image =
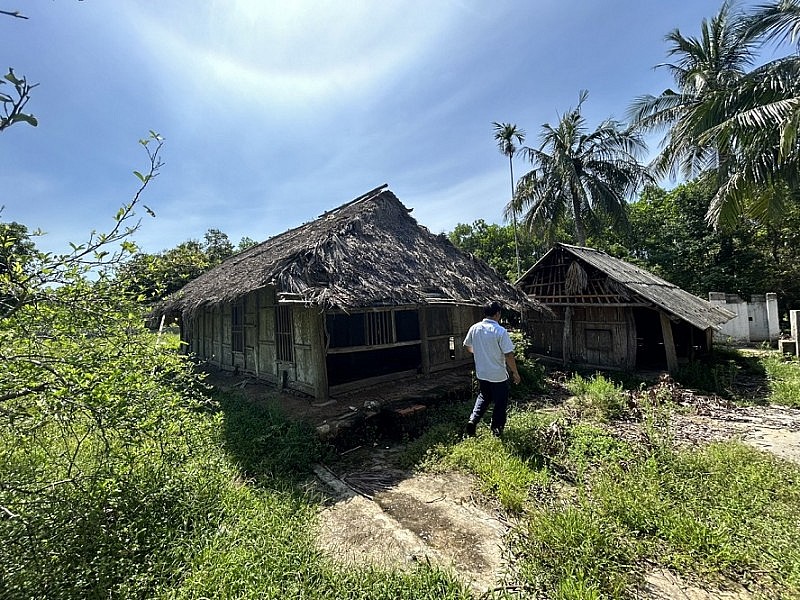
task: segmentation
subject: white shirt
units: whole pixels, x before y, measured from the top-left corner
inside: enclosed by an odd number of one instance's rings
[[[469,330],[463,344],[467,347],[471,347],[474,355],[476,375],[477,379],[492,382],[500,382],[508,380],[508,374],[506,369],[505,354],[513,352],[514,346],[506,329],[493,320],[485,317],[481,322],[474,324]]]

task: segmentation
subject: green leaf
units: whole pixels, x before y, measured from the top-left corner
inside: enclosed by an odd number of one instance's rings
[[[7,73],[3,78],[15,85],[19,85],[19,84],[23,83],[23,80],[18,79],[14,74],[13,69],[9,69],[8,75]]]
[[[134,170],[133,173],[142,183],[146,182],[146,178],[138,171]]]

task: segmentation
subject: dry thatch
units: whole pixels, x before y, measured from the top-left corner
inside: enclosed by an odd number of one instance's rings
[[[318,219],[281,234],[231,257],[218,266],[189,283],[165,301],[156,311],[162,314],[192,314],[204,306],[233,301],[259,288],[273,285],[279,297],[294,299],[322,307],[346,310],[385,306],[414,305],[449,302],[481,305],[495,299],[514,307],[547,311],[501,277],[485,262],[459,250],[443,235],[434,235],[410,216],[410,212],[385,185],[322,215]]]

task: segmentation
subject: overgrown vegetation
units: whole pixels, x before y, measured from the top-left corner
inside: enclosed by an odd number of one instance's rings
[[[0,597],[4,599],[163,598],[467,598],[466,587],[427,565],[402,573],[337,567],[317,550],[313,542],[318,501],[298,485],[321,450],[310,430],[288,421],[273,408],[251,406],[232,396],[210,397],[193,365],[175,350],[174,338],[158,338],[144,327],[144,309],[113,273],[137,249],[129,238],[138,225],[131,224],[141,194],[158,172],[161,138],[155,134],[142,142],[150,160],[150,171],[135,174],[141,184],[132,201],[122,206],[109,233],[95,233],[65,256],[39,253],[21,225],[0,226],[0,498]]]
[[[800,408],[800,363],[795,359],[774,355],[767,355],[761,362],[768,377],[771,392],[770,401],[774,403]]]
[[[795,516],[800,507],[800,468],[735,442],[713,444],[697,451],[674,449],[666,425],[666,414],[677,393],[667,379],[648,389],[626,390],[598,373],[590,378],[575,374],[565,385],[576,396],[557,411],[512,411],[503,442],[485,433],[473,439],[440,438],[431,444],[420,465],[426,468],[460,468],[476,475],[482,490],[519,519],[512,544],[525,594],[554,598],[627,598],[641,581],[648,564],[656,564],[713,586],[730,578],[767,597],[794,597],[800,594],[800,535]],[[634,443],[618,438],[605,423],[618,417],[641,419],[645,443]],[[800,364],[782,361],[772,353],[762,357],[768,371],[783,383],[800,374]]]

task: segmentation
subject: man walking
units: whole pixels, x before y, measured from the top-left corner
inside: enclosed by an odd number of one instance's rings
[[[463,344],[474,356],[476,377],[479,384],[479,392],[472,412],[466,427],[467,435],[475,436],[477,425],[492,402],[494,405],[491,422],[491,430],[494,435],[499,437],[502,433],[506,423],[509,392],[508,380],[510,371],[515,385],[521,381],[513,353],[514,346],[506,329],[499,324],[501,306],[495,301],[484,307],[485,318],[471,327],[468,332]]]

